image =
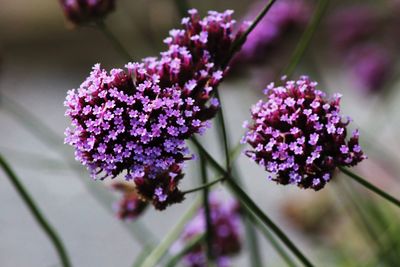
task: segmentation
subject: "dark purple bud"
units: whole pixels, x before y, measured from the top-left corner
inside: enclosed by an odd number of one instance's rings
[[[115,6],[115,0],[60,0],[61,5],[66,17],[70,21],[75,24],[81,24],[91,22],[100,19],[104,18],[107,14],[114,10]]]
[[[363,41],[367,38],[376,30],[377,24],[377,18],[376,14],[373,9],[365,5],[355,5],[357,6],[345,7],[340,9],[335,12],[330,18],[330,35],[332,38],[332,42],[336,49],[341,50],[345,50],[347,49],[356,43]]]

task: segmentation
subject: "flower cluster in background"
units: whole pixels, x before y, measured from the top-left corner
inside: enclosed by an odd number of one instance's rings
[[[394,62],[392,59],[393,48],[388,45],[386,33],[391,24],[387,24],[387,16],[382,16],[382,11],[372,4],[354,4],[339,7],[329,16],[329,33],[331,44],[336,55],[339,55],[346,67],[350,71],[352,78],[355,82],[355,86],[367,92],[378,92],[389,79],[394,67]],[[396,16],[395,11],[392,15]]]
[[[311,11],[310,4],[304,0],[283,0],[276,2],[271,9],[252,32],[251,32],[237,57],[238,62],[254,62],[267,60],[267,56],[272,54],[272,51],[281,45],[287,35],[287,33],[304,29],[310,17]],[[265,2],[261,1],[255,3],[251,9],[245,19],[254,19]]]
[[[96,0],[92,1],[72,0],[60,0],[61,5],[67,19],[71,22],[75,24],[81,24],[91,22],[97,20],[102,19],[109,13],[114,10],[115,6],[115,0]]]
[[[340,94],[335,94],[332,100],[327,100],[324,93],[316,88],[317,83],[304,76],[295,81],[286,81],[283,86],[276,86],[273,82],[265,89],[265,93],[268,98],[267,102],[260,100],[251,110],[253,122],[244,124],[249,130],[242,141],[250,144],[253,149],[246,152],[248,156],[272,174],[267,177],[281,184],[294,184],[302,188],[322,189],[331,178],[336,167],[341,166],[354,166],[365,158],[358,142],[358,131],[353,132],[351,138],[347,141],[347,128],[350,119],[344,122],[340,112]]]
[[[210,194],[210,213],[212,229],[211,235],[212,239],[212,248],[213,256],[218,267],[226,267],[231,266],[230,262],[230,258],[240,252],[242,246],[241,237],[241,221],[239,203],[232,199],[223,201],[216,196],[216,194]],[[185,245],[191,239],[206,232],[206,222],[204,208],[201,208],[198,213],[186,226],[180,238],[174,246],[177,249]],[[185,266],[192,267],[203,267],[207,266],[207,258],[205,241],[204,242],[195,247],[185,255],[184,260]]]
[[[129,63],[125,66],[127,70],[114,69],[107,73],[99,64],[95,65],[89,77],[81,85],[79,89],[69,91],[65,104],[67,108],[66,115],[72,119],[72,127],[67,129],[65,142],[75,147],[76,159],[88,167],[93,178],[115,177],[125,171],[126,180],[132,180],[136,183],[139,195],[152,202],[157,209],[164,209],[167,205],[182,201],[183,195],[178,189],[179,180],[183,177],[182,165],[185,160],[192,159],[184,140],[197,133],[203,133],[210,125],[209,121],[216,113],[219,107],[218,100],[211,96],[225,74],[222,65],[232,43],[238,37],[232,32],[235,21],[231,19],[232,10],[221,13],[211,11],[204,19],[200,18],[196,10],[189,10],[189,17],[181,19],[185,29],[170,31],[170,36],[164,40],[169,49],[161,54],[161,58],[146,58],[140,63]]]

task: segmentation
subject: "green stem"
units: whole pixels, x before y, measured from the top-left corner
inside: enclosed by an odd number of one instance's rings
[[[253,226],[253,224],[251,220],[250,216],[251,215],[246,213],[243,217],[244,222],[245,226],[245,230],[247,239],[247,243],[249,247],[250,253],[250,262],[252,267],[260,267],[264,266],[263,263],[260,250],[259,243],[256,231]],[[243,187],[242,180],[239,174],[239,171],[234,167],[236,166],[232,166],[232,171],[236,178],[237,178],[237,182],[239,185]]]
[[[219,124],[220,126],[224,149],[226,165],[226,169],[230,172],[231,167],[229,143],[226,127],[223,110],[222,107],[222,103],[219,92],[218,88],[215,89],[216,96],[218,100],[220,103],[220,107],[217,116],[218,121],[219,119]]]
[[[139,255],[135,257],[134,263],[133,263],[132,267],[140,267],[143,262],[146,258],[148,254],[152,251],[152,248],[150,247],[147,247],[143,248]]]
[[[286,235],[270,218],[266,215],[236,183],[232,177],[205,149],[198,141],[196,138],[192,138],[191,140],[198,149],[207,159],[214,168],[221,174],[225,176],[229,176],[227,180],[226,180],[230,188],[235,194],[245,207],[248,212],[252,212],[258,218],[276,234],[279,238],[296,256],[305,266],[313,266],[311,263],[303,254]]]
[[[232,46],[229,55],[223,63],[221,67],[226,68],[236,52],[240,50],[241,47],[246,40],[248,36],[251,32],[257,25],[271,8],[275,1],[276,0],[270,0],[269,2],[259,14],[253,22],[240,38],[235,41]],[[219,101],[221,105],[217,117],[220,123],[225,155],[226,167],[228,173],[228,177],[230,176],[231,166],[230,153],[229,144],[223,110],[222,107],[222,103],[219,92],[218,88],[215,89],[216,96]],[[246,229],[249,239],[249,243],[251,251],[251,260],[252,266],[257,267],[262,266],[262,262],[261,257],[259,252],[258,241],[255,232],[247,220],[245,222]]]
[[[168,261],[168,263],[164,266],[169,267],[175,267],[184,256],[193,249],[201,243],[204,239],[204,235],[199,235],[190,239],[184,248]]]
[[[236,52],[240,50],[241,47],[244,43],[251,32],[257,25],[270,9],[276,0],[270,0],[268,3],[261,11],[252,23],[247,29],[232,45],[229,55],[222,65],[224,69],[227,66],[231,60]]]
[[[206,235],[205,233],[207,248],[207,259],[209,263],[212,263],[214,258],[213,253],[213,228],[211,218],[211,214],[209,202],[209,187],[205,187],[203,191],[203,200],[204,212],[206,224]],[[203,184],[207,184],[208,182],[207,167],[207,162],[204,156],[200,154],[201,179]]]
[[[189,6],[187,0],[174,0],[178,11],[181,18],[186,17],[188,14]]]
[[[221,177],[221,178],[215,180],[204,184],[198,187],[181,192],[184,194],[187,194],[203,190],[208,188],[220,182],[221,182],[226,179],[225,177]]]
[[[152,251],[148,255],[140,266],[141,267],[153,267],[157,265],[157,264],[166,253],[173,243],[178,237],[187,222],[195,213],[199,207],[200,199],[197,199],[193,205],[187,210],[174,227]]]
[[[270,0],[243,34],[233,43],[227,58],[223,61],[222,68],[224,69],[228,66],[235,53],[239,51],[241,47],[246,40],[248,36],[254,29],[270,9],[276,0]],[[223,134],[223,138],[225,154],[226,157],[227,171],[230,172],[230,167],[229,150],[225,124],[224,121],[224,117],[222,107],[222,103],[218,113],[219,120],[223,123],[221,123],[221,127]],[[221,104],[221,101],[218,88],[216,88],[215,91],[216,96]]]
[[[251,222],[248,218],[247,213],[246,214],[244,220],[246,236],[248,240],[247,243],[249,247],[250,254],[249,254],[251,266],[254,267],[262,267],[263,263],[260,251],[258,237],[256,232]]]
[[[45,218],[40,210],[32,198],[21,183],[16,175],[4,158],[0,154],[0,164],[12,184],[22,199],[25,203],[35,219],[48,237],[52,243],[57,252],[63,267],[70,267],[71,265],[70,261],[67,255],[66,251],[62,242],[53,228],[50,224]]]
[[[375,222],[373,220],[369,220],[364,212],[361,207],[362,206],[362,202],[356,190],[351,190],[347,188],[343,181],[337,181],[335,191],[334,193],[342,205],[346,212],[353,222],[356,229],[360,231],[363,237],[366,238],[365,243],[372,247],[371,249],[376,250],[372,252],[369,250],[365,251],[370,255],[372,254],[375,256],[379,254],[382,247],[380,243],[379,244],[379,239],[374,227],[370,224]]]
[[[123,58],[124,59],[129,61],[133,61],[133,59],[129,52],[127,51],[118,39],[107,26],[102,20],[100,20],[96,22],[96,24],[97,28],[107,37],[114,47],[120,54]]]
[[[312,264],[305,256],[297,247],[278,226],[258,207],[254,202],[236,183],[233,179],[227,179],[227,183],[231,189],[248,211],[254,214],[264,224],[270,228],[279,238],[296,256],[304,265],[308,267],[313,266]]]
[[[254,223],[263,234],[270,243],[282,258],[287,264],[288,266],[292,267],[296,267],[296,265],[293,260],[287,253],[285,250],[279,243],[266,227],[262,224],[260,222],[252,213],[248,213],[248,215],[249,219]]]
[[[394,197],[380,189],[376,187],[367,181],[363,178],[343,167],[339,167],[340,170],[354,180],[368,189],[372,191],[393,204],[400,208],[400,201]]]
[[[396,262],[398,261],[398,254],[396,249],[393,249],[396,243],[398,238],[396,238],[398,235],[390,233],[390,226],[398,225],[395,218],[391,216],[387,219],[383,211],[390,213],[390,209],[381,209],[374,204],[376,203],[369,198],[364,196],[355,188],[353,183],[349,183],[349,181],[343,180],[339,180],[337,184],[342,185],[339,189],[344,192],[347,197],[349,202],[355,208],[357,217],[363,225],[369,238],[365,243],[372,246],[373,251],[366,250],[363,254],[376,259],[384,266],[397,266]],[[348,209],[352,216],[355,211]],[[389,246],[390,250],[386,250]],[[367,265],[370,266],[376,266],[374,265]]]
[[[227,134],[222,108],[220,108],[221,113],[218,113],[217,120],[220,126],[218,131],[219,137],[223,144],[223,148],[225,152],[226,165],[226,169],[232,171],[237,179],[237,182],[241,184],[241,180],[236,167],[232,163],[241,149],[243,147],[239,142],[239,146],[237,146],[231,151],[228,133]],[[259,267],[263,266],[261,254],[260,252],[258,239],[254,228],[250,220],[244,216],[243,219],[245,226],[246,238],[250,253],[250,262],[252,267]],[[219,97],[219,95],[216,96]],[[232,152],[228,153],[230,151]]]
[[[292,76],[293,72],[299,63],[309,45],[324,14],[327,9],[330,0],[320,0],[317,6],[313,16],[308,26],[302,35],[299,41],[291,58],[289,65],[283,70],[283,75]]]

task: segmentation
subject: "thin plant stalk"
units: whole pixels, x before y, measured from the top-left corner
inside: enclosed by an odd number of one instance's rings
[[[340,181],[342,186],[341,189],[346,195],[348,200],[356,210],[356,213],[363,224],[369,237],[368,243],[372,245],[375,250],[375,258],[379,258],[381,263],[383,263],[389,266],[395,266],[398,258],[396,253],[394,257],[390,254],[386,254],[385,247],[388,243],[383,238],[389,238],[389,247],[393,240],[396,235],[392,236],[386,232],[387,228],[387,225],[381,212],[383,210],[375,207],[374,203],[369,199],[364,198],[352,184],[348,183],[343,183],[346,181]]]
[[[222,66],[224,67],[228,66],[229,63],[232,59],[236,52],[238,52],[243,44],[244,44],[248,36],[254,29],[271,8],[275,2],[277,0],[270,0],[266,6],[264,7],[244,33],[234,42],[230,50],[229,56],[227,57]]]
[[[147,247],[143,249],[142,250],[139,254],[139,255],[135,257],[134,262],[132,266],[133,267],[140,267],[143,262],[146,258],[149,253],[151,252],[151,248],[147,248]]]
[[[341,184],[341,180],[340,182],[336,184],[337,186],[334,193],[337,198],[340,191],[341,194],[338,200],[343,201],[343,195],[346,203],[342,203],[344,210],[348,215],[354,223],[356,228],[362,231],[362,235],[366,240],[366,244],[374,244],[372,249],[376,250],[380,250],[380,245],[376,243],[377,237],[376,233],[371,225],[371,221],[368,220],[361,209],[360,204],[358,201],[359,199],[354,191],[348,190],[344,184]],[[374,250],[373,254],[378,254]],[[352,208],[347,205],[351,204]],[[367,253],[371,253],[368,249]]]
[[[228,173],[204,148],[197,140],[196,138],[192,138],[191,140],[198,149],[207,159],[211,165],[213,167],[221,174],[229,177],[226,180],[229,187],[234,193],[245,207],[247,211],[253,213],[260,221],[271,229],[278,237],[292,252],[305,266],[313,266],[312,264],[306,257],[278,226],[268,217],[240,187],[235,181],[231,174]]]
[[[266,215],[248,195],[241,189],[233,179],[227,179],[227,183],[231,189],[238,198],[243,205],[244,205],[248,212],[252,213],[265,225],[275,233],[278,237],[292,252],[305,266],[309,267],[314,266],[301,251],[297,247],[281,229]]]
[[[260,250],[258,237],[256,232],[249,218],[248,219],[248,214],[247,212],[244,216],[244,221],[245,231],[247,239],[247,243],[249,247],[250,254],[249,254],[251,266],[256,267],[262,267],[263,263]]]
[[[121,43],[118,39],[113,33],[107,26],[103,20],[100,20],[96,22],[96,25],[100,32],[102,32],[111,43],[114,47],[117,52],[126,60],[131,61],[134,59]]]
[[[222,136],[222,138],[224,150],[226,164],[226,168],[229,173],[231,168],[231,167],[229,143],[226,127],[223,110],[222,108],[222,104],[218,88],[217,87],[215,92],[217,98],[220,103],[221,106],[217,114],[217,118],[219,122],[220,128],[220,132]]]
[[[203,190],[207,189],[213,186],[214,185],[219,183],[226,179],[224,176],[213,181],[203,184],[198,187],[181,192],[184,194],[188,194]]]
[[[217,117],[217,122],[220,126],[218,131],[219,137],[223,145],[223,148],[225,152],[226,166],[227,170],[231,170],[236,178],[238,183],[242,185],[239,173],[235,165],[232,164],[238,152],[242,146],[239,142],[239,145],[235,147],[231,153],[227,153],[227,151],[231,151],[230,147],[230,143],[229,136],[226,130],[225,122],[221,107],[220,112]],[[254,267],[259,267],[263,266],[259,243],[256,232],[253,226],[251,221],[245,216],[243,216],[244,226],[245,224],[246,239],[249,249],[250,254],[249,254],[251,266]]]
[[[190,239],[184,248],[180,251],[173,257],[169,260],[165,266],[168,267],[175,267],[184,256],[193,249],[201,243],[205,238],[204,234],[200,234],[200,235],[194,237]]]
[[[304,55],[322,19],[323,15],[327,9],[330,0],[319,0],[319,1],[313,16],[309,24],[304,32],[301,37],[296,47],[287,67],[283,70],[283,75],[291,76],[299,63],[301,59]]]
[[[264,266],[263,263],[260,250],[258,237],[257,234],[250,217],[248,213],[246,213],[245,215],[244,213],[244,218],[245,230],[250,252],[250,258],[251,266],[255,267],[259,267]],[[234,167],[236,166],[232,166],[232,171],[236,178],[237,178],[236,182],[241,186],[243,187],[244,186],[242,182],[241,176],[239,175],[239,171]]]
[[[212,181],[205,184],[203,184],[199,186],[192,189],[186,190],[187,191],[182,191],[183,194],[187,194],[194,193],[200,191],[202,191],[207,188],[211,188],[214,185],[218,184],[227,179],[224,177],[219,177],[221,178],[217,178]]]
[[[362,185],[366,188],[377,194],[386,200],[390,202],[400,208],[400,201],[394,197],[370,183],[360,176],[343,167],[339,167],[340,170],[349,177],[351,178],[358,183]]]
[[[206,230],[205,237],[206,241],[207,259],[210,264],[214,261],[213,248],[213,228],[211,218],[211,213],[209,201],[209,187],[205,187],[203,190],[203,200],[204,214],[204,218],[206,222]],[[200,154],[200,168],[201,180],[203,184],[207,184],[208,182],[207,166],[207,162],[204,156]]]
[[[254,29],[267,13],[274,4],[276,0],[270,0],[266,6],[264,7],[244,33],[234,42],[231,48],[228,56],[225,60],[222,65],[223,69],[227,67],[234,56],[240,49],[245,42],[248,36]],[[215,91],[217,98],[221,104],[221,106],[218,112],[217,117],[220,121],[222,137],[223,141],[227,171],[229,174],[230,172],[231,163],[229,155],[229,143],[227,135],[225,122],[221,99],[219,94],[218,87]],[[254,231],[250,225],[245,221],[246,227],[246,231],[249,235],[249,239],[251,247],[251,259],[253,267],[257,267],[262,265],[260,254],[258,248],[258,242]]]
[[[280,244],[265,226],[262,224],[260,222],[252,213],[248,213],[248,217],[253,223],[263,234],[277,252],[289,267],[295,267],[297,266],[294,261],[291,257]]]
[[[56,250],[61,262],[63,267],[70,267],[71,265],[69,258],[63,243],[54,229],[44,216],[37,205],[24,187],[15,173],[5,159],[0,154],[0,164],[13,186],[22,199],[37,222],[44,232],[48,237]]]
[[[173,228],[161,241],[148,255],[140,266],[141,267],[154,267],[168,251],[171,246],[176,240],[179,236],[187,222],[191,218],[192,218],[195,213],[198,209],[201,200],[199,197],[192,205],[184,214]]]

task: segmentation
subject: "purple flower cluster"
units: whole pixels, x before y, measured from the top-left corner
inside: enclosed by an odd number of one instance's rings
[[[323,92],[316,89],[317,83],[304,76],[296,81],[286,81],[283,86],[275,86],[273,82],[265,89],[265,93],[268,98],[266,102],[261,100],[251,109],[253,124],[244,123],[249,130],[241,142],[250,144],[254,150],[246,151],[246,155],[262,166],[271,174],[268,178],[281,184],[294,184],[302,188],[322,189],[331,178],[336,167],[341,166],[354,166],[365,158],[358,141],[359,137],[358,131],[354,131],[350,139],[346,140],[348,126],[350,119],[344,121],[340,113],[340,94],[335,94],[332,100],[326,99]]]
[[[361,42],[371,36],[371,35],[376,29],[377,17],[373,9],[367,6],[363,5],[357,6],[353,6],[342,8],[333,13],[329,19],[329,22],[331,30],[331,35],[332,42],[336,49],[342,50],[346,50],[350,47],[357,43]]]
[[[133,220],[140,216],[148,206],[148,203],[141,199],[138,195],[136,191],[135,187],[129,184],[121,182],[117,182],[112,185],[115,190],[121,192],[123,195],[121,199],[115,206],[118,218],[122,220]]]
[[[235,37],[232,33],[234,22],[231,18],[231,10],[223,13],[211,12],[201,21],[196,10],[189,10],[190,17],[182,19],[184,30],[170,30],[170,36],[165,41],[169,49],[161,54],[161,58],[146,58],[140,63],[126,63],[126,70],[114,69],[108,73],[96,64],[87,80],[82,83],[79,89],[69,91],[65,104],[67,108],[66,115],[72,119],[72,127],[67,129],[65,142],[75,147],[76,159],[89,168],[93,178],[115,177],[124,171],[127,180],[134,180],[138,188],[138,193],[153,203],[157,209],[164,209],[167,205],[181,201],[184,195],[177,189],[179,180],[183,177],[182,165],[185,160],[191,159],[185,140],[197,133],[203,133],[210,125],[209,121],[216,113],[219,107],[217,99],[211,96],[225,74],[220,65]]]
[[[60,0],[61,5],[66,17],[74,24],[81,24],[86,23],[100,19],[104,18],[107,14],[114,10],[115,6],[115,0]]]
[[[214,194],[210,194],[210,214],[212,226],[212,243],[214,256],[218,267],[226,267],[231,266],[230,261],[230,257],[239,253],[241,249],[240,218],[239,206],[237,202],[231,199],[228,201],[223,202],[217,198]],[[206,224],[204,210],[202,207],[194,218],[187,225],[175,247],[182,247],[190,239],[206,232]],[[190,251],[184,258],[185,265],[191,267],[203,267],[207,266],[207,257],[205,251],[205,243],[201,243]]]
[[[391,56],[389,52],[383,47],[379,45],[365,44],[367,45],[360,45],[350,50],[347,59],[347,63],[354,76],[357,77],[357,81],[360,83],[361,87],[371,91],[381,87],[390,75],[393,66]]]
[[[378,91],[388,78],[393,68],[389,47],[385,47],[384,43],[381,37],[380,31],[385,30],[384,19],[376,8],[372,6],[363,4],[359,5],[346,6],[338,9],[330,18],[330,38],[335,49],[343,59],[353,77],[352,78],[357,82],[361,89],[371,92]]]
[[[238,56],[239,61],[257,61],[269,52],[273,48],[279,45],[279,43],[288,31],[304,28],[306,25],[310,16],[310,6],[303,0],[280,0],[273,5],[270,10],[260,22],[257,26],[249,35]],[[265,3],[257,2],[250,11],[247,17],[253,19]]]
[[[236,21],[232,19],[233,10],[226,10],[225,12],[221,13],[214,11],[209,11],[207,16],[205,18],[201,19],[196,9],[192,9],[188,11],[190,16],[183,18],[181,22],[185,29],[181,30],[170,30],[170,36],[163,41],[170,46],[173,45],[177,45],[180,47],[187,47],[190,51],[193,57],[197,56],[202,58],[206,58],[206,61],[212,61],[216,68],[221,68],[229,53],[233,42],[241,36],[241,31],[234,33],[234,26]]]

